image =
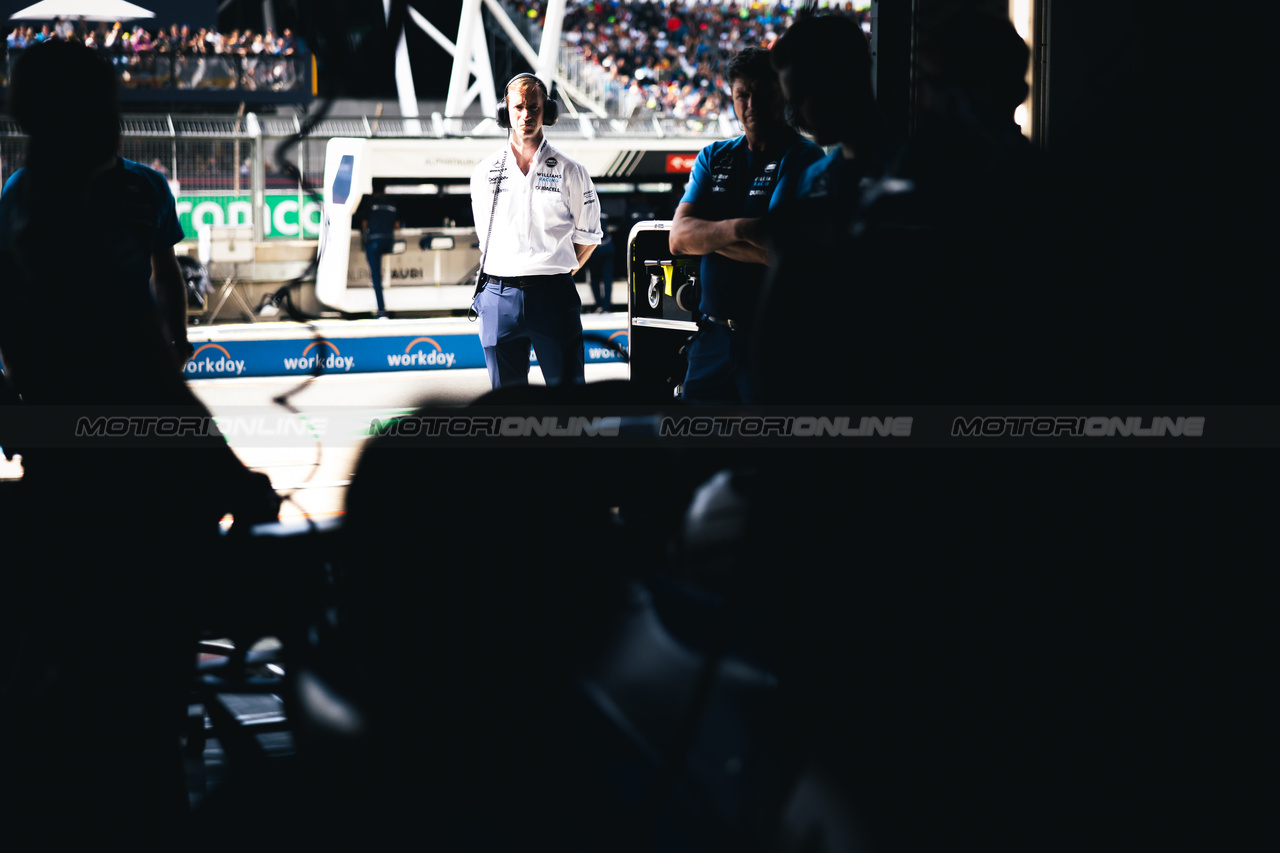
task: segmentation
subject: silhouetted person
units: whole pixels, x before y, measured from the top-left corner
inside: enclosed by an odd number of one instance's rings
[[[778,75],[779,83],[797,126],[811,134],[816,144],[834,147],[823,159],[783,183],[779,190],[784,202],[792,198],[823,199],[850,205],[857,201],[861,180],[878,176],[885,154],[886,130],[871,88],[871,58],[866,38],[855,18],[834,15],[802,18],[785,31],[768,54]]]
[[[1191,450],[1102,452],[1082,446],[1061,452],[926,450],[911,454],[788,454],[768,471],[748,553],[782,555],[795,570],[769,573],[784,651],[778,682],[788,685],[796,752],[813,756],[825,799],[843,799],[864,848],[887,853],[980,847],[986,851],[1238,847],[1269,821],[1267,765],[1253,750],[1271,726],[1251,675],[1275,643],[1266,609],[1275,597],[1244,556],[1269,541],[1263,502],[1222,485],[1249,481],[1250,459]],[[931,24],[919,37],[920,129],[847,223],[847,240],[825,260],[833,278],[812,285],[849,294],[840,317],[797,316],[817,351],[801,353],[820,400],[861,404],[1090,405],[1107,398],[1127,407],[1148,389],[1135,384],[1118,396],[1143,328],[1131,325],[1127,291],[1165,286],[1125,278],[1133,258],[1100,252],[1079,223],[1135,189],[1119,185],[1082,207],[1053,205],[1061,189],[1011,121],[1025,90],[1027,51],[1008,21],[974,16]],[[1192,494],[1193,508],[1178,512],[1154,495]],[[1157,63],[1119,78],[1129,84],[1167,71]],[[862,483],[870,489],[841,501],[842,487]]]
[[[365,844],[393,845],[407,833],[422,834],[429,846],[483,851],[616,849],[623,827],[604,826],[604,845],[572,843],[582,807],[568,785],[599,783],[598,779],[566,778],[564,711],[581,701],[575,678],[598,650],[621,604],[620,569],[627,561],[612,532],[608,508],[624,488],[621,482],[590,490],[565,473],[579,448],[498,440],[483,446],[486,463],[536,490],[536,497],[505,517],[500,536],[475,527],[491,498],[492,480],[474,469],[473,445],[442,448],[404,433],[373,438],[363,452],[346,499],[338,626],[326,633],[306,668],[340,703],[303,702],[295,719],[299,762],[263,779],[241,778],[211,794],[191,849],[278,849],[282,845],[335,851]],[[626,384],[505,386],[486,395],[487,406],[423,408],[414,417],[508,415],[526,405],[553,405],[606,397],[608,405],[626,400]],[[406,499],[404,490],[424,477],[452,484],[448,500]],[[471,543],[438,548],[420,568],[424,532],[453,531]],[[620,555],[616,560],[581,559],[585,553]]]
[[[801,18],[785,32],[768,54],[795,122],[822,146],[834,146],[829,154],[800,173],[789,175],[778,189],[780,200],[764,226],[775,252],[755,334],[759,359],[753,366],[761,387],[761,402],[810,401],[826,391],[807,388],[816,375],[791,363],[790,356],[810,357],[811,321],[820,316],[831,322],[821,323],[818,335],[828,343],[839,337],[863,273],[856,254],[848,252],[845,232],[858,205],[863,185],[880,176],[887,151],[886,130],[872,93],[870,50],[858,21],[839,15]],[[839,344],[830,353],[822,341],[818,342],[827,360],[817,375],[825,386],[829,375],[850,368],[839,356]]]
[[[395,230],[399,227],[398,210],[384,194],[376,194],[370,198],[369,210],[362,224],[362,233],[364,238],[366,257],[370,268],[371,280],[377,307],[375,315],[379,318],[387,318],[382,277],[382,257],[392,251],[395,240]]]
[[[602,240],[588,259],[586,265],[588,272],[595,303],[594,313],[605,313],[611,311],[611,297],[614,275],[615,244],[612,235],[608,215],[602,212],[601,217]]]
[[[21,518],[8,518],[3,594],[21,620],[22,639],[13,670],[5,673],[0,711],[0,846],[72,850],[113,838],[139,850],[156,848],[186,804],[178,747],[206,584],[216,588],[218,521],[228,510],[244,523],[273,518],[279,503],[265,476],[246,470],[216,431],[182,442],[153,437],[116,447],[93,446],[73,433],[77,414],[193,416],[208,431],[208,413],[181,380],[181,342],[167,328],[148,284],[157,258],[172,257],[172,242],[182,237],[163,177],[117,156],[119,125],[115,74],[89,47],[52,40],[28,50],[12,73],[10,109],[30,137],[24,169],[9,181],[0,203],[0,358],[25,408],[51,418],[47,435],[16,448],[23,461]],[[80,210],[94,225],[75,238],[79,261],[67,258],[67,211]]]
[[[1049,165],[1014,124],[1014,111],[1027,94],[1028,48],[1007,20],[968,13],[923,29],[919,45],[920,112],[917,133],[889,157],[883,176],[865,187],[852,214],[844,217],[839,239],[780,264],[769,316],[785,341],[801,333],[782,313],[806,278],[840,294],[839,308],[802,357],[816,367],[801,388],[774,381],[775,401],[909,402],[917,404],[1056,401],[1097,388],[1086,377],[1091,342],[1116,315],[1112,305],[1102,312],[1091,282],[1070,280],[1064,260],[1079,255],[1081,216],[1054,200],[1057,192]],[[802,356],[789,346],[783,358]]]

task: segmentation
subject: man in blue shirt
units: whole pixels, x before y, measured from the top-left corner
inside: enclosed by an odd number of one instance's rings
[[[363,224],[366,257],[369,265],[377,309],[376,316],[380,319],[387,318],[383,288],[381,265],[382,256],[392,251],[395,240],[395,232],[400,226],[398,210],[383,194],[377,194],[372,197],[368,213]]]
[[[786,175],[803,170],[822,156],[822,149],[802,137],[785,122],[783,97],[766,49],[752,47],[742,51],[731,60],[728,70],[735,111],[745,131],[744,136],[711,144],[699,152],[687,190],[676,211],[670,237],[670,249],[676,255],[702,255],[699,333],[690,347],[682,400],[700,404],[754,403],[754,381],[748,369],[749,343],[746,333],[752,325],[768,259],[761,219],[773,204],[779,183]]]

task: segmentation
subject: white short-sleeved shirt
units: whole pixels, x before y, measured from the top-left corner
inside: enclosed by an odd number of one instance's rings
[[[593,245],[601,243],[600,207],[592,180],[584,167],[548,144],[545,137],[526,174],[522,174],[509,145],[480,163],[471,177],[472,207],[486,273],[497,276],[547,275],[569,272],[578,266],[574,244]],[[492,228],[491,249],[486,245],[495,186],[500,186]]]

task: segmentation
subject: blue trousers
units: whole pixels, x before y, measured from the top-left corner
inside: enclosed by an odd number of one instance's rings
[[[394,243],[393,239],[376,238],[366,241],[366,256],[371,272],[371,279],[376,301],[378,315],[385,314],[385,308],[381,270],[381,259],[383,255],[391,252]]]
[[[480,338],[492,387],[527,385],[532,345],[547,385],[584,383],[584,346],[581,319],[581,302],[570,274],[566,273],[558,279],[522,289],[502,285],[498,279],[487,282],[475,301],[480,327]]]
[[[607,310],[611,310],[611,296],[614,274],[614,249],[612,241],[598,245],[587,262],[587,269],[590,277],[593,296],[597,307],[601,307]]]
[[[681,397],[682,402],[698,405],[722,405],[751,404],[755,402],[755,390],[749,371],[749,338],[740,331],[733,331],[719,324],[704,323],[688,351],[688,366]]]

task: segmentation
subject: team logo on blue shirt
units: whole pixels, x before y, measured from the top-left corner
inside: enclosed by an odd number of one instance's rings
[[[764,167],[764,173],[753,180],[752,187],[747,196],[758,196],[766,194],[770,189],[776,176],[775,171],[777,165],[776,161],[770,163]]]

